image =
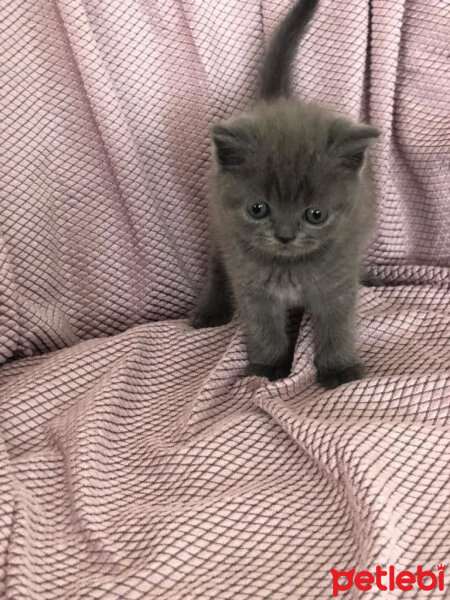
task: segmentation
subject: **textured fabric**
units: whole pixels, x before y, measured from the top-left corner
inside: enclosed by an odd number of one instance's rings
[[[0,45],[5,66],[1,71],[1,218],[5,244],[1,295],[9,309],[1,324],[8,330],[26,329],[27,336],[2,338],[0,349],[6,359],[13,353],[29,354],[67,345],[70,340],[116,333],[134,324],[184,316],[193,303],[205,274],[207,242],[206,196],[209,161],[208,127],[216,120],[250,107],[254,101],[257,69],[265,41],[278,18],[288,10],[291,0],[226,0],[11,0],[3,2]],[[423,264],[448,268],[450,260],[450,221],[448,203],[450,184],[449,144],[450,132],[448,47],[450,26],[447,0],[350,0],[345,3],[323,0],[296,63],[297,95],[315,99],[379,126],[384,134],[373,150],[373,164],[380,218],[378,234],[368,258],[374,266]]]
[[[331,570],[374,569],[378,565],[415,571],[419,564],[436,572],[436,564],[450,559],[449,384],[450,302],[448,289],[425,285],[363,290],[359,313],[362,356],[368,370],[367,379],[326,393],[314,383],[311,326],[305,317],[296,351],[294,375],[271,385],[258,378],[245,378],[246,355],[242,335],[235,323],[216,330],[193,331],[184,321],[168,321],[138,326],[112,338],[90,340],[61,351],[10,363],[3,369],[0,396],[2,411],[1,477],[2,519],[0,549],[4,565],[6,597],[23,600],[56,599],[214,598],[331,599]],[[447,592],[400,593],[399,598],[449,598]]]
[[[450,381],[450,316],[449,13],[447,0],[323,0],[295,65],[297,95],[317,100],[379,126],[384,134],[372,153],[379,227],[366,259],[372,271],[385,281],[384,287],[360,291],[359,343],[368,374],[364,380],[326,393],[314,383],[311,318],[303,316],[292,376],[276,384],[244,376],[247,361],[242,334],[236,322],[216,330],[194,331],[183,320],[204,281],[207,245],[206,197],[209,162],[208,128],[214,121],[250,107],[255,97],[257,64],[274,23],[291,5],[291,0],[1,0],[0,255],[0,580],[0,597],[17,600],[92,599],[321,599],[333,597],[330,569],[374,569],[377,564],[415,571],[419,564],[436,572],[436,564],[450,560]],[[445,591],[388,592],[390,598],[446,598],[450,583]],[[353,589],[348,598],[376,597]]]

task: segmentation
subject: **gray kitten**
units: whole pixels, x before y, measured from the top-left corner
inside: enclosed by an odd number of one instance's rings
[[[370,144],[379,134],[375,128],[354,123],[314,105],[289,98],[290,68],[299,41],[315,11],[319,0],[299,0],[282,22],[274,36],[262,67],[261,100],[253,111],[213,128],[212,135],[215,151],[212,212],[214,247],[208,285],[189,322],[196,328],[222,325],[232,318],[234,303],[238,309],[247,334],[250,372],[273,380],[287,376],[291,370],[292,352],[286,331],[287,308],[306,306],[316,319],[319,334],[315,361],[318,381],[330,388],[361,377],[363,372],[355,350],[354,329],[355,306],[360,274],[360,257],[363,241],[369,230],[372,221],[368,191],[364,176],[365,153]]]

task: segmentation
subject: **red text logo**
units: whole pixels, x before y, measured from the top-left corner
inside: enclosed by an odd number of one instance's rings
[[[368,571],[361,571],[356,573],[354,568],[348,571],[339,571],[331,569],[333,588],[333,596],[337,597],[340,593],[348,590],[354,585],[359,591],[370,591],[374,587],[382,591],[393,591],[397,589],[403,591],[407,591],[415,589],[420,589],[426,591],[430,591],[435,589],[444,590],[444,577],[445,565],[439,564],[437,567],[438,572],[428,571],[424,570],[420,564],[417,568],[417,573],[415,574],[409,571],[402,571],[396,574],[394,566],[389,566],[387,570],[383,570],[380,565],[376,567],[375,574]]]

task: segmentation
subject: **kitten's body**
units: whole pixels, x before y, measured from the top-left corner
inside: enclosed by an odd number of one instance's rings
[[[209,285],[190,321],[197,327],[220,325],[231,318],[233,301],[237,306],[247,333],[251,372],[274,379],[289,374],[292,356],[285,330],[286,312],[289,307],[306,306],[316,316],[320,336],[316,359],[319,380],[331,387],[360,376],[361,368],[356,357],[353,328],[355,302],[360,272],[360,250],[371,223],[371,210],[364,174],[364,152],[377,133],[375,129],[356,125],[319,107],[288,98],[289,68],[299,37],[314,12],[317,1],[303,0],[296,4],[280,26],[273,40],[262,69],[261,101],[253,111],[213,129],[216,157],[213,179],[212,217],[215,246]],[[262,218],[254,211],[269,211]],[[311,210],[314,217],[325,220],[311,222]]]

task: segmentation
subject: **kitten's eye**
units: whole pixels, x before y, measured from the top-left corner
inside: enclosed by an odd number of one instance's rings
[[[248,213],[253,217],[257,219],[261,219],[269,215],[270,213],[270,208],[268,204],[266,203],[254,203],[256,204],[249,205],[247,208]]]
[[[304,213],[304,218],[311,224],[315,225],[320,224],[326,221],[328,215],[326,211],[321,210],[317,208],[312,207],[307,209]]]

